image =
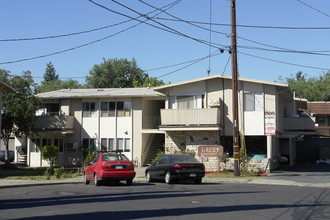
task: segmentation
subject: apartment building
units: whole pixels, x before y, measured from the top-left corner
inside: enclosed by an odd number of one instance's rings
[[[232,136],[232,100],[231,77],[216,75],[208,77],[192,80],[156,87],[154,90],[166,95],[165,109],[161,109],[161,124],[158,130],[166,132],[165,141],[165,148],[168,152],[185,151],[189,150],[195,152],[197,158],[205,163],[208,170],[217,170],[219,163],[219,152],[231,155],[233,151]],[[247,152],[258,152],[265,155],[265,158],[253,159],[255,168],[259,170],[269,171],[275,168],[285,155],[289,161],[292,166],[295,162],[296,148],[295,144],[301,135],[314,133],[314,123],[309,116],[300,115],[298,110],[306,105],[306,100],[296,100],[286,84],[239,78],[239,119],[240,137],[241,146],[246,146]]]
[[[55,145],[60,147],[60,154],[56,166],[81,166],[83,162],[81,147],[90,147],[94,152],[120,150],[130,159],[134,161],[138,167],[145,161],[148,154],[147,147],[153,144],[154,139],[164,139],[164,135],[158,131],[158,126],[160,115],[159,110],[164,106],[164,96],[157,92],[148,88],[107,88],[103,89],[72,89],[47,92],[37,95],[42,100],[43,108],[37,111],[37,119],[35,125],[37,132],[34,136],[28,137],[27,147],[28,151],[27,164],[32,167],[48,166],[48,162],[42,159],[41,150],[42,146],[49,145]],[[20,140],[22,145],[24,140]]]

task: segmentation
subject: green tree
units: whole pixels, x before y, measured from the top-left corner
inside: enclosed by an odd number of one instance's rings
[[[49,62],[47,65],[47,66],[45,70],[44,77],[43,75],[44,81],[42,83],[53,81],[55,81],[59,80],[59,75],[56,74],[56,72],[55,68],[52,63],[53,62]]]
[[[22,73],[22,76],[17,76],[9,77],[9,71],[1,70],[0,73],[0,79],[16,89],[16,93],[4,93],[2,99],[2,107],[1,111],[2,115],[2,123],[1,138],[3,139],[7,152],[9,149],[9,137],[13,134],[17,137],[26,137],[34,132],[34,128],[35,114],[36,110],[40,108],[40,100],[33,95],[33,86],[35,85],[30,71],[26,71]]]
[[[103,59],[103,63],[94,66],[89,73],[91,75],[86,77],[86,81],[87,87],[92,88],[125,88],[132,87],[151,86],[150,83],[152,83],[155,85],[163,84],[163,81],[158,81],[154,78],[149,78],[148,74],[138,67],[135,59],[130,61],[126,59],[115,59],[107,60]]]
[[[72,89],[85,88],[85,86],[80,84],[78,81],[70,79],[66,80],[60,80],[43,82],[42,84],[36,87],[36,93],[41,93],[46,92],[59,90],[64,89]]]
[[[153,87],[160,86],[166,84],[161,80],[159,80],[155,77],[148,77],[143,84],[140,84],[136,81],[133,82],[134,87]]]
[[[324,73],[322,74],[318,77],[313,77],[309,78],[307,74],[303,74],[302,72],[298,72],[296,75],[285,79],[286,83],[288,83],[291,90],[295,92],[296,97],[301,98],[305,98],[309,101],[330,101],[330,72]],[[280,78],[281,82],[282,81],[284,80]]]
[[[49,162],[51,170],[52,170],[55,164],[56,160],[58,157],[59,151],[59,147],[57,146],[50,145],[46,145],[42,147],[42,155],[43,159],[47,160]]]

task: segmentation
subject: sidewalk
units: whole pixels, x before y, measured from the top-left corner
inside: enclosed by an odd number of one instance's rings
[[[228,183],[251,184],[256,184],[277,185],[300,186],[311,187],[330,188],[330,182],[317,183],[313,182],[287,180],[285,176],[273,178],[272,174],[268,175],[270,176],[266,176],[254,178],[243,178],[239,177],[235,178],[208,177],[204,177],[202,183]],[[68,179],[60,180],[4,180],[0,180],[0,189],[4,188],[13,187],[21,187],[35,185],[41,185],[64,184],[82,184],[83,182],[82,177],[76,177]],[[134,179],[134,183],[146,183],[145,176],[144,171],[145,173],[146,166],[141,168],[135,168],[136,173],[136,177]]]

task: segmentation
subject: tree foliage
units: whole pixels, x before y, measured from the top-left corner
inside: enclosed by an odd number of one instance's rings
[[[33,87],[35,84],[31,75],[31,71],[26,71],[22,73],[22,76],[18,76],[10,77],[9,74],[10,72],[6,70],[0,70],[0,79],[16,89],[16,92],[12,93],[3,93],[2,100],[2,107],[1,111],[2,115],[2,125],[1,136],[5,144],[7,152],[8,151],[9,139],[12,133],[17,137],[26,136],[34,132],[34,126],[35,114],[36,110],[40,107],[40,100],[33,95]]]
[[[286,83],[288,83],[291,90],[295,92],[296,97],[301,98],[305,98],[309,101],[330,101],[330,72],[329,72],[322,74],[318,77],[314,77],[308,78],[308,75],[301,72],[299,72],[294,76],[290,78],[286,78]]]
[[[130,61],[126,59],[109,59],[107,60],[103,59],[103,63],[94,66],[89,72],[90,76],[87,76],[86,79],[87,86],[90,88],[123,88],[134,87],[151,86],[150,83],[154,85],[164,85],[163,81],[160,81],[155,78],[149,77],[147,73],[146,73],[137,66],[135,59]]]
[[[53,62],[49,62],[46,67],[45,72],[43,77],[44,79],[42,83],[43,83],[59,80],[59,75],[56,74],[56,72],[55,68],[52,63]]]
[[[47,160],[49,163],[51,168],[55,167],[54,166],[59,153],[59,147],[57,146],[50,145],[46,145],[42,147],[42,155],[43,159]]]
[[[85,88],[85,86],[80,84],[78,81],[70,79],[66,80],[60,80],[44,82],[40,85],[36,87],[36,93],[39,93],[53,91],[64,89],[72,89]]]

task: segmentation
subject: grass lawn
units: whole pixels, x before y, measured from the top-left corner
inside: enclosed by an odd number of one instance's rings
[[[45,180],[49,179],[45,173],[46,173],[47,168],[45,167],[40,168],[20,167],[16,167],[12,166],[9,168],[1,168],[0,171],[0,179],[11,179],[32,180]],[[54,175],[50,176],[50,179],[63,179],[75,177],[80,176],[82,175],[81,170],[80,168],[64,168],[64,171],[61,173],[60,178],[55,177]]]

